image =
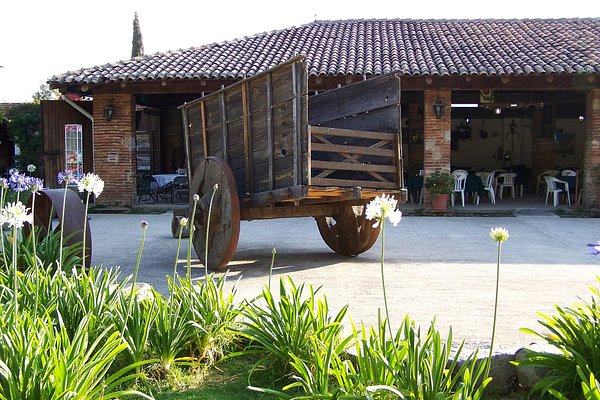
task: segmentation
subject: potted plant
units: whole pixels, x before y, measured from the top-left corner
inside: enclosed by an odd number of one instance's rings
[[[454,180],[449,173],[440,171],[439,170],[425,178],[424,185],[431,195],[432,199],[432,210],[445,210],[447,207],[448,195],[451,194],[454,187]]]

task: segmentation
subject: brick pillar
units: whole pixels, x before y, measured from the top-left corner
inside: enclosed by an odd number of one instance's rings
[[[600,163],[600,89],[591,89],[586,94],[586,105],[585,124],[586,132],[585,137],[584,158],[583,169],[584,167],[583,188],[584,191],[583,198],[584,205],[588,207],[600,207],[600,184],[597,183]]]
[[[133,95],[123,95],[95,94],[93,104],[94,130],[93,134],[94,146],[94,172],[100,176],[105,182],[104,192],[96,200],[96,205],[117,206],[130,206],[134,203],[136,188],[136,161],[133,151],[135,143],[134,136],[134,119],[135,115]],[[107,121],[104,110],[111,100],[115,110],[114,115],[111,121]]]
[[[409,149],[408,156],[408,164],[407,169],[415,173],[423,168],[423,159],[424,147],[422,141],[415,142],[413,139],[413,134],[416,138],[418,134],[421,139],[423,136],[423,124],[422,105],[415,103],[410,103],[408,107],[408,145]]]
[[[438,170],[450,172],[451,145],[451,92],[448,88],[444,90],[424,90],[424,97],[423,111],[424,121],[424,167],[425,177],[430,176],[434,171]],[[439,99],[445,105],[444,113],[441,119],[437,119],[434,114],[432,105]],[[425,195],[425,205],[431,205],[430,195],[426,190]]]

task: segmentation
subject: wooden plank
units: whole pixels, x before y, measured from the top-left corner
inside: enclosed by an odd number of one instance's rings
[[[400,105],[400,74],[391,74],[373,78],[336,89],[323,92],[309,98],[309,125],[325,124],[329,121],[335,120],[361,113],[388,107],[391,105]]]
[[[201,102],[200,104],[201,118],[201,127],[203,144],[204,158],[208,157],[208,142],[206,128],[206,117],[205,102]],[[190,180],[191,182],[191,177]]]
[[[266,115],[267,127],[266,131],[267,137],[267,147],[268,161],[269,190],[274,190],[274,138],[273,109],[273,96],[272,79],[272,75],[269,73],[267,76],[267,92],[266,96],[267,102],[267,111]]]
[[[392,157],[392,158],[396,156],[396,151],[387,149],[343,145],[332,144],[312,143],[312,149],[313,153],[321,151],[324,152],[329,152],[351,154],[369,155],[385,157]]]
[[[396,136],[395,146],[397,154],[395,158],[396,169],[395,174],[396,172],[396,182],[398,187],[404,187],[403,161],[401,139],[401,133],[398,133]]]
[[[381,132],[367,131],[344,129],[327,127],[321,126],[311,126],[311,135],[325,135],[341,137],[358,138],[372,139],[379,140],[385,140],[394,141],[398,135],[395,133]]]
[[[336,162],[328,161],[312,160],[312,169],[329,169],[336,170],[359,171],[370,172],[393,173],[397,172],[397,167],[394,165],[368,164],[359,163],[351,162]]]
[[[220,97],[221,121],[222,134],[223,154],[223,159],[227,164],[229,160],[228,153],[228,141],[227,143],[228,135],[227,119],[226,98],[226,92],[224,91],[220,93],[219,99]]]
[[[292,114],[293,136],[293,151],[294,155],[293,160],[293,181],[295,186],[299,184],[301,171],[301,149],[300,126],[300,110],[299,108],[301,104],[299,100],[300,93],[299,92],[299,81],[297,76],[298,70],[296,64],[292,64],[292,81],[293,99]]]
[[[250,146],[250,141],[251,141],[248,110],[248,83],[247,81],[241,86],[242,90],[242,103],[243,125],[244,147],[245,174],[245,178],[246,192],[251,193],[253,192],[252,183],[251,153]]]
[[[359,180],[333,179],[335,178],[312,178],[312,184],[318,186],[327,186],[350,187],[372,188],[391,189],[398,189],[396,182],[367,181]]]
[[[242,209],[250,207],[272,206],[275,202],[290,201],[297,201],[306,198],[308,190],[307,186],[289,186],[279,189],[275,189],[271,191],[265,191],[241,197],[241,205]]]
[[[188,171],[188,176],[191,181],[192,175],[194,172],[191,161],[192,159],[192,155],[190,149],[191,147],[189,131],[188,114],[188,109],[181,109],[183,125],[184,129],[184,142],[186,157],[186,163]]]
[[[344,129],[357,130],[379,132],[390,132],[392,133],[400,131],[401,127],[400,117],[401,113],[400,107],[394,106],[352,116],[326,122],[321,125],[324,126]]]

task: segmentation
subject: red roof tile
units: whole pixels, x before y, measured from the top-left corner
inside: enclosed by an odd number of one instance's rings
[[[406,75],[488,75],[492,76],[542,74],[600,74],[600,18],[581,19],[479,20],[387,20],[316,21],[302,26],[260,34],[232,41],[156,54],[75,71],[52,77],[48,82],[56,86],[74,84],[142,80],[225,78],[239,78],[256,74],[299,54],[306,55],[310,75],[375,75],[398,71]]]

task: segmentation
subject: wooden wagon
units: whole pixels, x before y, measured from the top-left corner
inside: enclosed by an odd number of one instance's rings
[[[404,202],[401,139],[400,78],[395,74],[370,79],[311,96],[308,95],[308,75],[303,57],[296,57],[265,72],[239,82],[179,107],[182,112],[187,166],[190,182],[190,206],[194,204],[193,195],[198,194],[200,198],[196,208],[193,244],[198,257],[212,269],[223,269],[232,258],[237,246],[241,220],[249,220],[313,216],[321,236],[330,248],[341,255],[354,256],[366,251],[376,242],[379,232],[364,216],[364,206],[377,195],[388,192]],[[205,242],[208,222],[208,259],[205,260]]]

